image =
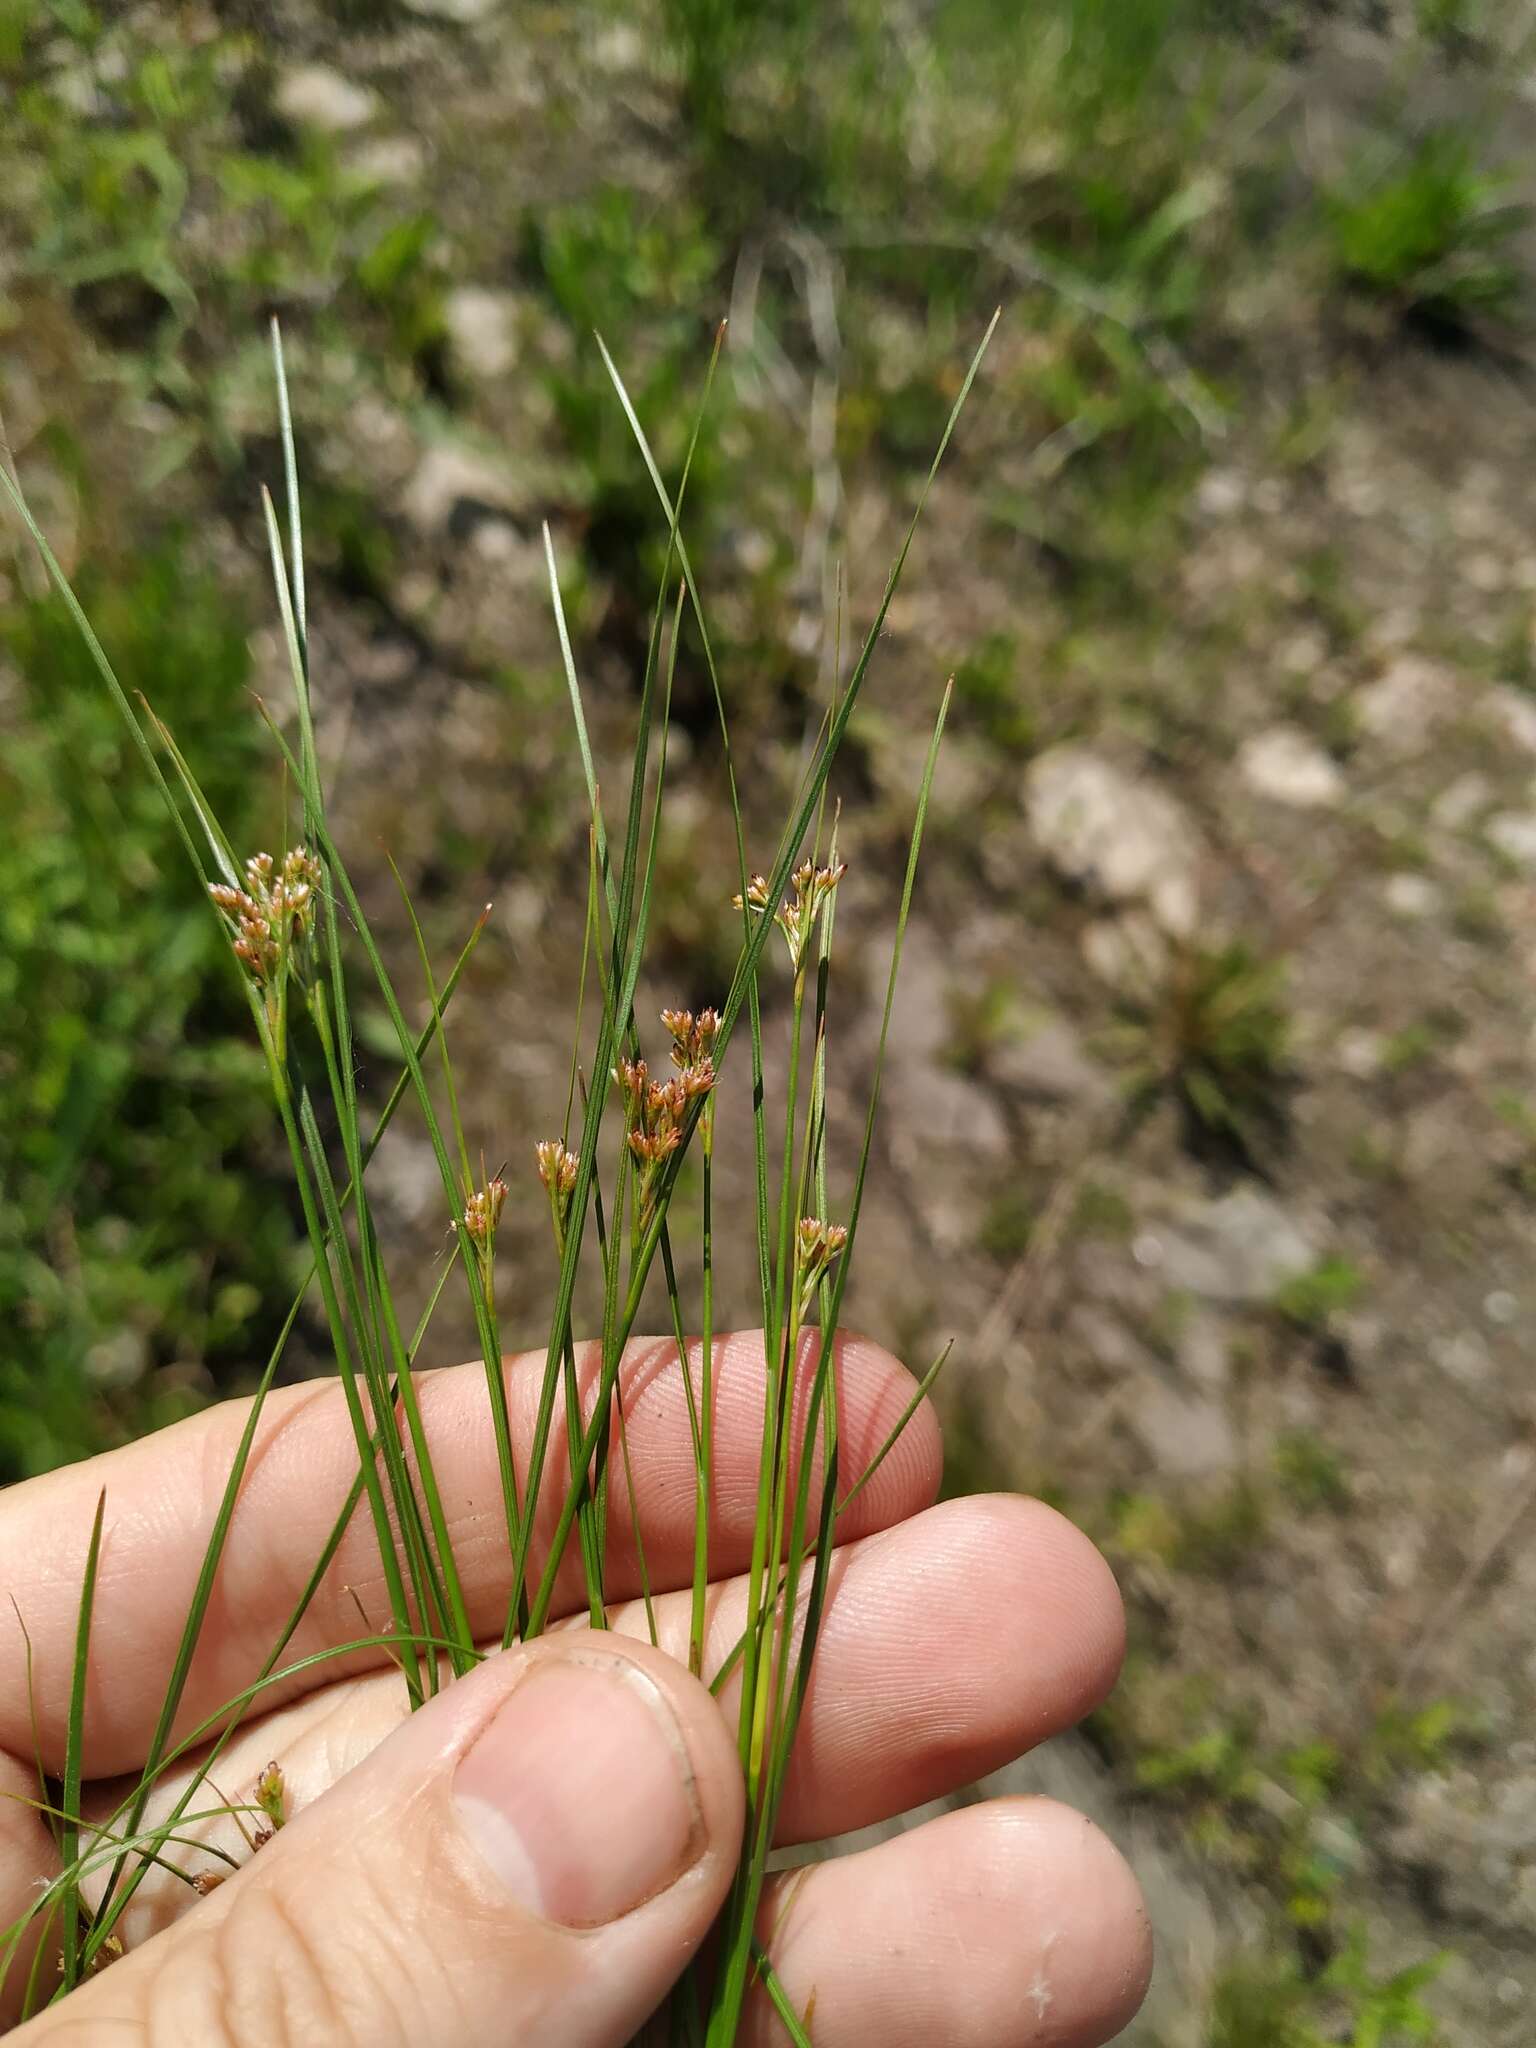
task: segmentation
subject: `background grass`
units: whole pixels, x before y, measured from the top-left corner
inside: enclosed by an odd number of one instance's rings
[[[1213,1902],[1141,2038],[1213,2048],[1519,2039],[1536,1981],[1526,1853],[1500,1848],[1527,1766],[1491,1761],[1533,1651],[1511,1539],[1479,1566],[1528,1418],[1528,770],[1510,737],[1531,689],[1528,16],[1495,0],[1341,9],[1176,0],[937,0],[923,7],[733,0],[479,12],[375,0],[132,7],[0,0],[0,400],[15,455],[122,672],[170,721],[242,845],[282,835],[248,689],[272,690],[281,658],[261,589],[252,482],[277,475],[264,319],[280,313],[294,366],[331,751],[352,844],[387,840],[441,949],[495,896],[454,1039],[496,1158],[544,1127],[575,968],[555,941],[586,884],[582,813],[537,530],[552,520],[601,763],[632,715],[661,546],[650,489],[588,336],[601,327],[673,476],[716,321],[733,318],[688,520],[762,829],[794,782],[848,579],[846,645],[911,503],[979,325],[1000,301],[1006,320],[848,755],[851,882],[894,861],[936,678],[956,670],[956,714],[929,835],[936,944],[915,933],[885,1198],[866,1222],[870,1320],[919,1359],[958,1329],[952,1483],[1031,1483],[1085,1519],[1123,1572],[1135,1654],[1090,1750],[1124,1827],[1145,1829],[1171,1898]],[[161,887],[170,849],[62,623],[17,558],[0,599],[0,1476],[42,1469],[243,1383],[288,1299],[298,1239],[236,984],[196,896]],[[1090,963],[1108,920],[1024,829],[1033,762],[1077,745],[1171,797],[1203,849],[1195,917],[1142,973],[1108,978]],[[717,999],[721,821],[688,782],[713,745],[707,675],[686,642],[674,686],[677,817],[660,848],[653,930],[669,1001]],[[1305,1242],[1288,1271],[1241,1287],[1161,1277],[1158,1247],[1235,1190]],[[1314,812],[1263,798],[1244,748],[1281,725],[1348,791]],[[421,1161],[403,1142],[380,1153],[380,1213],[430,1261],[443,1227]],[[1220,1439],[1211,1471],[1168,1464],[1165,1400]],[[368,906],[404,978],[413,954],[386,887]],[[1448,1666],[1414,1647],[1460,1597]],[[1417,742],[1410,664],[1440,707]],[[394,1043],[387,1016],[362,1013],[363,1056]],[[543,1218],[508,1216],[538,1272]]]

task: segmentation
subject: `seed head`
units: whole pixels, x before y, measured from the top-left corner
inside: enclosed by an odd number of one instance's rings
[[[661,1020],[672,1039],[671,1057],[675,1065],[683,1069],[697,1065],[706,1058],[718,1030],[719,1022],[717,1012],[712,1008],[706,1008],[696,1015],[689,1009],[668,1009],[661,1012]]]
[[[471,1192],[466,1199],[464,1211],[464,1226],[470,1238],[479,1245],[488,1246],[494,1237],[508,1191],[506,1182],[499,1175],[492,1178],[483,1189]]]
[[[678,1078],[678,1083],[682,1088],[686,1097],[690,1099],[710,1093],[715,1085],[716,1076],[713,1059],[705,1055],[695,1063],[684,1068]]]
[[[579,1164],[578,1156],[567,1149],[560,1140],[548,1139],[538,1143],[535,1148],[538,1176],[545,1189],[559,1198],[563,1206],[574,1190]]]
[[[682,1132],[675,1124],[668,1125],[650,1132],[638,1128],[630,1131],[628,1141],[632,1154],[644,1165],[653,1169],[661,1164],[676,1151],[681,1142]],[[645,1194],[650,1192],[648,1184]]]
[[[256,1785],[256,1802],[266,1816],[273,1830],[281,1827],[285,1819],[285,1777],[280,1765],[275,1761],[270,1761],[261,1772]]]
[[[257,984],[274,987],[288,968],[303,976],[314,926],[321,872],[317,858],[302,846],[287,851],[280,868],[269,853],[259,852],[246,861],[244,889],[223,883],[210,885],[209,895],[231,925],[233,950]]]
[[[813,1217],[805,1217],[800,1220],[797,1237],[800,1311],[803,1316],[808,1310],[817,1286],[831,1265],[845,1250],[848,1238],[847,1228]]]
[[[772,914],[784,937],[794,972],[798,975],[805,962],[816,921],[846,870],[846,863],[841,861],[823,868],[805,860],[790,876],[791,893]],[[769,903],[766,879],[757,875],[751,879],[745,900],[748,908],[761,913],[767,913]],[[739,894],[734,900],[737,908],[742,907],[743,899]]]
[[[626,1112],[632,1119],[645,1097],[649,1071],[647,1063],[642,1059],[632,1061],[622,1057],[612,1071],[614,1080],[618,1084],[625,1101]]]

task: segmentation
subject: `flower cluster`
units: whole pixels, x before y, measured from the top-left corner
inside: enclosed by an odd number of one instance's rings
[[[797,1256],[800,1313],[803,1317],[808,1311],[816,1289],[830,1267],[846,1248],[849,1235],[845,1227],[807,1216],[801,1219],[798,1227]]]
[[[558,1139],[547,1139],[538,1142],[535,1147],[538,1177],[549,1198],[556,1251],[563,1256],[566,1220],[579,1171],[579,1156]]]
[[[225,884],[211,884],[208,893],[234,930],[233,950],[257,984],[270,987],[280,981],[285,964],[302,973],[316,915],[322,873],[317,858],[302,846],[285,853],[280,869],[270,853],[257,853],[246,862],[244,889]]]
[[[490,1179],[484,1188],[473,1191],[466,1198],[464,1210],[464,1227],[471,1240],[481,1247],[489,1247],[493,1239],[508,1192],[507,1182],[498,1175]]]
[[[286,1780],[281,1766],[274,1760],[265,1765],[258,1778],[256,1788],[256,1802],[265,1817],[266,1825],[257,1829],[252,1839],[253,1849],[262,1848],[286,1822]]]
[[[579,1164],[578,1155],[570,1150],[558,1139],[541,1140],[535,1147],[538,1176],[545,1189],[564,1207],[574,1190]]]
[[[696,1015],[689,1009],[667,1009],[660,1012],[661,1021],[672,1040],[671,1057],[674,1065],[685,1073],[707,1066],[713,1076],[711,1048],[719,1027],[718,1015],[713,1008],[706,1008]]]
[[[815,923],[847,868],[843,861],[822,868],[807,860],[790,876],[791,893],[772,914],[785,939],[793,971],[798,974],[805,964]],[[734,896],[734,905],[763,915],[771,908],[766,877],[753,875],[744,894]]]
[[[715,1011],[705,1010],[696,1017],[688,1010],[666,1010],[661,1017],[672,1039],[671,1056],[677,1072],[666,1079],[653,1078],[645,1060],[622,1058],[612,1072],[624,1105],[627,1144],[639,1167],[639,1207],[642,1220],[649,1220],[654,1204],[658,1176],[666,1162],[679,1147],[692,1103],[713,1091],[716,1077],[713,1058],[708,1049],[719,1026]]]

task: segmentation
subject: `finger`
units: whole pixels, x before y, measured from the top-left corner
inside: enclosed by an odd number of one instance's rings
[[[1152,1962],[1149,1924],[1135,1879],[1116,1850],[1087,1819],[1051,1801],[1022,1798],[963,1808],[870,1850],[771,1879],[759,1923],[785,1994],[819,2048],[933,2048],[1095,2048],[1125,2028],[1146,1994]],[[762,1990],[750,2005],[741,2048],[780,2048],[791,2039]]]
[[[9,1930],[34,1911],[41,1886],[57,1872],[58,1857],[53,1838],[37,1803],[47,1796],[35,1772],[0,1754],[0,2029],[12,2023],[18,2014],[38,1943],[49,1931],[36,1919],[8,1957],[5,1946]]]
[[[1113,1577],[1091,1544],[1063,1518],[1039,1502],[1001,1496],[951,1501],[837,1553],[777,1833],[781,1843],[821,1838],[882,1820],[971,1783],[1082,1718],[1112,1687],[1122,1653],[1123,1621]],[[256,1779],[271,1758],[281,1764],[290,1811],[302,1810],[378,1747],[407,1714],[405,1688],[397,1673],[374,1673],[311,1695],[251,1725],[218,1758],[209,1784],[194,1795],[193,1814],[252,1800]],[[149,1872],[123,1919],[123,1938],[135,1946],[188,1907],[188,1886],[170,1870]],[[716,1670],[738,1642],[747,1614],[747,1583],[742,1578],[714,1590],[705,1669]],[[677,1593],[654,1603],[661,1647],[680,1660],[686,1658],[691,1602]],[[225,1814],[187,1830],[213,1850],[240,1860],[250,1852],[239,1822]],[[150,1805],[151,1825],[166,1818],[189,1781],[185,1771],[167,1776]],[[637,1602],[614,1614],[615,1628],[639,1636],[647,1626]],[[735,1730],[740,1686],[733,1680],[719,1696],[726,1727]],[[217,1869],[213,1861],[175,1851],[171,1857],[191,1874]],[[90,1817],[104,1823],[115,1801],[105,1793]]]
[[[1080,1720],[1107,1696],[1118,1674],[1124,1650],[1124,1617],[1114,1577],[1095,1547],[1067,1520],[1039,1501],[1001,1495],[950,1501],[840,1553],[834,1562],[799,1733],[779,1818],[780,1841],[812,1840],[879,1821],[970,1783]],[[711,1650],[720,1657],[737,1641],[746,1618],[745,1581],[725,1600]],[[740,1680],[732,1680],[722,1699],[733,1722]]]
[[[85,1726],[85,1770],[94,1775],[129,1770],[144,1757],[248,1408],[233,1402],[122,1450],[18,1487],[0,1501],[0,1570],[34,1644],[32,1701],[19,1622],[10,1605],[0,1609],[0,1749],[29,1757],[35,1732],[50,1770],[62,1764],[82,1568],[98,1494],[107,1489],[107,1513],[94,1603]],[[176,1727],[193,1728],[253,1680],[304,1586],[357,1472],[357,1453],[340,1386],[333,1382],[272,1395],[260,1423]],[[472,1624],[478,1635],[499,1634],[509,1593],[508,1549],[495,1443],[482,1368],[467,1366],[419,1379],[421,1404]],[[684,1382],[671,1340],[645,1340],[628,1348],[621,1383],[646,1564],[656,1587],[688,1584],[693,1571],[694,1467]],[[715,1344],[716,1397],[710,1566],[721,1573],[743,1568],[750,1554],[763,1426],[764,1370],[761,1335],[743,1334]],[[361,1507],[286,1653],[285,1663],[373,1632],[359,1621],[359,1604],[376,1629],[390,1617],[372,1521]],[[911,1399],[912,1380],[889,1354],[860,1337],[839,1339],[837,1376],[843,1472],[856,1475],[874,1455]],[[934,1498],[940,1463],[937,1426],[925,1407],[851,1509],[841,1533],[850,1537],[900,1519]],[[612,1458],[607,1587],[615,1599],[637,1591],[639,1578],[621,1458]],[[527,1353],[507,1365],[515,1458],[524,1484],[545,1360]],[[546,1466],[532,1570],[538,1573],[570,1473],[563,1424],[557,1417]],[[384,1657],[370,1650],[266,1694],[273,1701]],[[584,1604],[575,1546],[563,1563],[555,1614]],[[599,1369],[595,1351],[585,1346],[580,1360],[589,1405]],[[808,1341],[799,1359],[802,1400],[815,1362]]]
[[[17,2035],[19,2048],[69,2048],[110,2040],[122,2048],[192,2040],[211,2048],[371,2048],[406,2040],[416,2048],[621,2048],[643,2023],[702,1941],[734,1875],[742,1825],[743,1793],[734,1751],[708,1692],[669,1658],[615,1638],[571,1633],[498,1656],[430,1702],[341,1785],[282,1830],[257,1859],[164,1934],[111,1967]]]

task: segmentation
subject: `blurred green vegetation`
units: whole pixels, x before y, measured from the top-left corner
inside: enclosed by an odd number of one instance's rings
[[[14,601],[0,621],[7,740],[0,764],[0,1072],[0,1481],[45,1469],[182,1411],[207,1394],[220,1367],[248,1365],[261,1346],[291,1267],[292,1224],[273,1169],[264,1070],[225,948],[185,866],[181,848],[69,616],[54,597]],[[227,595],[172,536],[113,577],[87,570],[83,592],[129,690],[139,690],[208,765],[208,793],[235,830],[254,828],[266,776],[244,697],[249,668],[245,626]]]

